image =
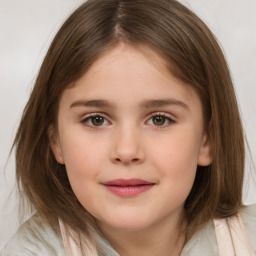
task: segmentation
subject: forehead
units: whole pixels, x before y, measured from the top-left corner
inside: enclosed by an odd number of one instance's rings
[[[110,73],[111,70],[111,74],[116,73],[118,76],[118,71],[120,71],[124,68],[129,68],[127,71],[131,72],[138,75],[143,72],[156,70],[165,76],[173,79],[174,77],[168,69],[167,67],[170,65],[161,55],[151,48],[146,45],[132,45],[121,42],[113,47],[107,50],[97,58],[89,69],[85,74],[84,77],[88,77],[98,72],[104,73]],[[81,79],[76,83],[76,85],[80,83]],[[142,68],[137,69],[138,65]]]
[[[179,80],[167,70],[166,63],[164,59],[154,51],[146,47],[134,47],[123,44],[120,44],[115,47],[105,52],[101,57],[96,60],[87,72],[83,75],[81,79],[77,81],[73,87],[65,90],[63,98],[71,100],[96,99],[105,99],[111,101],[115,101],[121,105],[129,105],[146,99],[161,98],[175,98],[176,100],[185,101],[189,104],[193,99],[198,98],[194,90],[191,86],[185,84]]]

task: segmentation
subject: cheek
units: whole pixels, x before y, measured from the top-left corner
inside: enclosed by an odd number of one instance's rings
[[[71,187],[77,198],[84,207],[86,209],[90,212],[90,210],[96,208],[97,200],[94,199],[97,198],[97,191],[95,186],[95,182],[97,182],[97,178],[102,170],[102,164],[105,160],[106,153],[104,152],[103,148],[92,141],[88,140],[78,140],[74,139],[71,143],[66,144],[64,154],[66,170]]]
[[[194,134],[188,133],[184,133],[187,135],[181,134],[177,134],[177,133],[173,136],[165,137],[167,138],[162,138],[161,142],[158,142],[158,147],[151,147],[152,151],[151,152],[151,157],[155,159],[159,159],[158,163],[165,165],[165,164],[170,167],[172,166],[173,168],[177,167],[188,166],[192,165],[193,166],[197,166],[197,163],[199,151],[199,141]]]
[[[85,185],[88,185],[89,182],[96,179],[99,174],[101,170],[102,163],[104,162],[106,157],[106,153],[104,147],[100,144],[89,138],[85,138],[78,136],[73,137],[71,136],[66,136],[64,140],[62,145],[65,164],[68,176],[72,187],[75,192],[79,188],[86,188]]]
[[[180,134],[176,133],[175,136],[167,138],[160,143],[158,147],[152,147],[151,155],[152,163],[159,172],[160,175],[163,182],[165,182],[167,186],[171,188],[178,193],[183,192],[188,194],[193,184],[197,168],[197,164],[199,148],[199,144],[197,139],[196,139],[195,135],[187,132],[185,137],[184,133]]]

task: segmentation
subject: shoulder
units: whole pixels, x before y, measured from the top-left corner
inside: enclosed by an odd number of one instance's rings
[[[200,255],[215,256],[219,255],[214,224],[213,225],[213,221],[210,221],[200,229],[188,242],[184,247],[181,256],[196,256]],[[256,204],[248,205],[243,208],[239,213],[242,218],[244,225],[252,245],[255,252],[256,252]]]
[[[213,256],[217,256],[218,254],[218,249],[215,234],[214,225],[212,221],[210,221],[204,225],[201,229],[197,231],[184,247],[182,251],[181,256],[195,256],[202,255]]]
[[[36,214],[29,219],[19,227],[17,231],[4,248],[0,253],[1,256],[27,256],[44,255],[61,256],[65,255],[63,244],[61,237],[60,230],[54,230],[48,223],[43,220]]]
[[[254,250],[256,253],[256,204],[251,204],[253,205],[248,205],[243,208],[240,213],[240,214],[242,218],[246,229],[250,240]]]

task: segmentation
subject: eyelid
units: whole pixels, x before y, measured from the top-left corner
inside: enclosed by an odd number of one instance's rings
[[[148,118],[146,122],[147,122],[151,119],[155,117],[159,117],[157,116],[163,117],[169,120],[169,123],[166,125],[162,125],[158,126],[156,125],[152,125],[154,126],[158,129],[165,128],[169,126],[174,123],[175,123],[175,118],[173,117],[169,114],[165,112],[152,112],[154,113],[150,113],[150,118]]]
[[[82,118],[81,123],[85,124],[88,127],[94,129],[98,129],[104,126],[106,126],[106,124],[104,125],[95,126],[90,124],[89,125],[87,121],[90,120],[91,117],[95,117],[97,116],[101,117],[108,122],[109,125],[111,123],[105,115],[105,114],[98,112],[93,112],[95,113],[91,113],[87,114]]]
[[[88,127],[94,129],[99,129],[107,125],[111,124],[110,120],[109,122],[109,117],[106,117],[106,113],[94,112],[93,113],[89,113],[84,116],[81,121],[81,123],[85,124]],[[168,127],[169,126],[174,123],[175,123],[175,118],[173,117],[169,114],[165,112],[154,112],[149,114],[150,116],[151,117],[147,118],[146,123],[151,119],[158,116],[166,118],[168,120],[168,124],[162,125],[156,125],[152,124],[152,126],[154,126],[159,129]],[[106,122],[107,120],[107,124],[104,124],[97,126],[90,124],[89,125],[87,121],[92,117],[96,117],[97,116],[102,117]]]

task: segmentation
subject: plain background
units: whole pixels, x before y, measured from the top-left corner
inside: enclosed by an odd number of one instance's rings
[[[28,98],[40,65],[50,43],[58,28],[71,12],[83,1],[79,0],[0,0],[0,125],[0,249],[18,228],[18,204],[14,188],[15,180],[15,165],[13,156],[7,161],[10,148],[24,107]],[[230,67],[235,86],[242,115],[244,126],[251,151],[253,161],[247,158],[246,175],[244,190],[244,202],[248,204],[256,201],[256,185],[252,183],[254,169],[251,163],[256,160],[256,31],[256,0],[180,0],[187,6],[196,12],[212,30],[221,44]]]

